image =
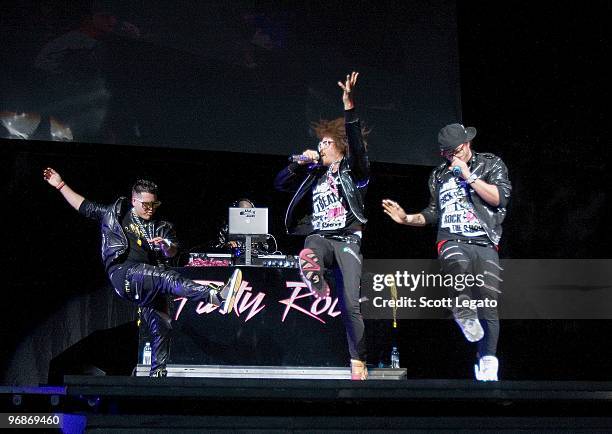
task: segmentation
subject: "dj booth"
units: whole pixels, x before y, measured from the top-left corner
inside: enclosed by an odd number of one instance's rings
[[[241,268],[243,277],[232,311],[221,314],[219,308],[205,302],[194,302],[181,298],[170,300],[170,314],[173,321],[169,365],[182,366],[319,366],[348,366],[349,358],[338,298],[315,299],[300,278],[297,257],[285,255],[269,255],[251,250],[252,243],[266,240],[268,235],[268,208],[247,208],[233,207],[228,209],[228,229],[227,240],[238,240],[243,248],[230,254],[191,253],[188,266],[175,269],[184,276],[201,283],[225,284],[237,266]],[[139,347],[140,364],[147,364],[149,347],[145,327],[141,327]]]
[[[349,361],[346,333],[342,320],[338,298],[334,296],[321,299],[313,297],[299,276],[297,256],[271,255],[252,252],[252,242],[265,240],[268,234],[268,217],[266,208],[229,208],[228,240],[244,240],[244,253],[219,255],[191,253],[188,266],[175,269],[181,274],[197,282],[223,285],[237,267],[241,268],[243,279],[232,310],[221,315],[219,308],[208,303],[188,301],[184,297],[170,300],[170,315],[172,319],[172,336],[167,376],[279,378],[350,378]],[[143,324],[140,328],[139,349],[140,361],[135,371],[138,376],[148,376],[150,365],[150,339]],[[405,375],[405,369],[379,373],[380,377],[397,378]],[[326,277],[333,289],[335,278],[331,275]]]
[[[169,362],[169,373],[172,373],[172,366],[191,366],[187,370],[200,366],[235,366],[348,367],[349,359],[345,332],[340,313],[339,301],[336,297],[318,300],[311,296],[300,278],[298,269],[263,266],[240,266],[243,274],[243,281],[237,295],[233,310],[225,314],[220,314],[218,308],[205,302],[195,302],[180,298],[170,299],[170,314],[173,320],[172,341]],[[198,282],[224,284],[237,266],[216,266],[188,267],[175,268],[182,275]],[[145,347],[150,340],[145,324],[141,323],[139,345],[140,359],[136,375],[148,375],[148,366],[144,365]]]

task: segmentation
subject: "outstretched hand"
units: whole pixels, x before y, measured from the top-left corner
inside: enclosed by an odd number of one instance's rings
[[[43,170],[43,178],[52,186],[56,188],[62,183],[62,179],[58,172],[57,172],[52,168],[48,167]]]
[[[407,215],[402,207],[396,202],[389,199],[385,199],[381,202],[385,213],[391,217],[394,221],[400,224],[405,224]]]
[[[354,108],[354,100],[353,93],[359,73],[354,71],[348,74],[344,83],[341,81],[338,82],[339,87],[342,88],[343,92],[342,98],[344,105],[344,109],[347,110]]]

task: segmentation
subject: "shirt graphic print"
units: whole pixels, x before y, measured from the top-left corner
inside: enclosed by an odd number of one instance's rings
[[[440,228],[445,229],[452,234],[455,234],[470,238],[477,237],[486,237],[486,233],[483,228],[475,213],[470,199],[468,190],[469,186],[465,181],[460,181],[454,176],[447,179],[442,185],[439,192],[440,220]]]
[[[338,188],[339,178],[328,173],[320,179],[313,189],[313,210],[312,223],[314,230],[323,231],[343,229],[346,225],[347,217],[347,211],[343,204]]]

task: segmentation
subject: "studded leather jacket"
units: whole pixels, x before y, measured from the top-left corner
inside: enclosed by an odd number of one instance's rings
[[[358,221],[365,225],[367,221],[364,211],[364,200],[369,180],[369,162],[365,145],[363,140],[360,122],[353,109],[345,111],[345,125],[348,144],[347,152],[339,164],[339,178],[343,193],[352,212]],[[280,191],[295,192],[286,212],[285,225],[287,233],[294,235],[307,235],[313,231],[312,220],[312,203],[311,196],[313,187],[321,176],[325,176],[327,168],[320,165],[300,165],[292,162],[288,167],[279,172],[274,181],[275,188]]]
[[[122,220],[125,215],[130,209],[129,202],[126,197],[120,197],[111,205],[102,205],[88,200],[84,200],[79,209],[79,213],[84,216],[98,221],[101,225],[101,233],[102,237],[101,248],[101,256],[107,272],[111,266],[119,264],[125,261],[129,246],[129,242],[126,234],[122,226]],[[170,239],[174,244],[176,241],[176,237],[173,225],[168,222],[159,220],[155,222],[155,236]]]
[[[487,203],[471,188],[470,191],[475,213],[488,237],[494,245],[498,245],[502,234],[502,224],[507,212],[506,208],[510,199],[512,187],[508,175],[507,167],[499,157],[489,153],[479,153],[473,152],[473,156],[468,163],[471,173],[489,184],[493,184],[498,188],[500,201],[499,206],[492,206]],[[425,218],[427,224],[433,224],[438,223],[439,215],[439,189],[442,183],[441,176],[448,167],[448,163],[444,162],[433,170],[428,181],[430,196],[430,203],[421,213]]]

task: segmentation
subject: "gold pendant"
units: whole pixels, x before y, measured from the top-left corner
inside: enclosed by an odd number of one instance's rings
[[[137,240],[137,244],[140,246],[142,246],[142,242],[140,238]]]

